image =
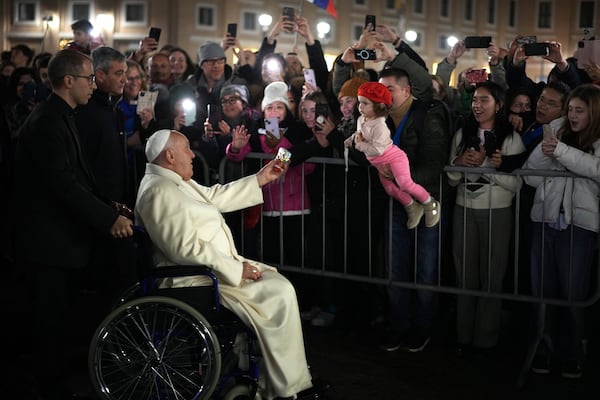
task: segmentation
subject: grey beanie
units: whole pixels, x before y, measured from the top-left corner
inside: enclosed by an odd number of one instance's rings
[[[220,94],[221,99],[226,95],[234,94],[240,97],[244,103],[248,104],[248,100],[249,94],[247,87],[243,85],[233,84],[229,84],[222,87]]]
[[[217,43],[208,41],[200,46],[198,55],[199,65],[201,65],[204,61],[212,59],[226,59],[225,53],[222,47]]]

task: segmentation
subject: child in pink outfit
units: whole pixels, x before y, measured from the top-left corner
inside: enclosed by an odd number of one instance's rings
[[[390,131],[386,124],[386,118],[392,102],[391,95],[386,86],[376,82],[368,82],[361,85],[358,90],[359,110],[361,114],[357,122],[357,132],[345,140],[346,147],[353,146],[364,153],[371,164],[375,166],[389,165],[395,180],[388,179],[380,174],[379,178],[386,192],[400,202],[406,209],[408,216],[407,228],[414,229],[419,223],[421,218],[425,213],[427,228],[436,225],[440,219],[439,203],[432,198],[427,190],[412,180],[408,158],[405,152],[395,145],[390,136]]]

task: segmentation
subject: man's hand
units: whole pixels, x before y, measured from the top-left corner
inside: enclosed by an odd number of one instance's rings
[[[117,219],[113,224],[110,230],[110,235],[115,238],[122,238],[129,237],[133,235],[133,230],[132,228],[133,222],[129,219],[123,216],[119,215]]]
[[[243,264],[242,279],[256,281],[260,279],[262,275],[262,273],[258,266],[255,266],[244,260]]]
[[[391,168],[389,164],[383,164],[376,166],[376,168],[380,175],[389,180],[394,180],[394,176],[392,172]]]
[[[275,160],[270,160],[266,165],[262,167],[260,171],[256,175],[259,186],[263,186],[269,183],[277,180],[283,176],[287,170],[287,164],[284,170],[278,169],[280,168],[275,168]]]

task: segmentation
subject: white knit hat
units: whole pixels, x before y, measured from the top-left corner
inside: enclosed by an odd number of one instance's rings
[[[167,129],[163,129],[157,131],[151,135],[147,141],[145,148],[145,152],[148,162],[153,162],[160,154],[164,150],[169,139],[170,138],[171,130]]]
[[[267,85],[264,91],[264,96],[262,102],[262,111],[270,104],[274,102],[279,101],[284,103],[288,109],[290,108],[287,96],[288,88],[287,84],[281,81],[277,81],[271,83]]]

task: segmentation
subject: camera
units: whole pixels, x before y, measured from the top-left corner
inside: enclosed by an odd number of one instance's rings
[[[487,48],[489,47],[492,40],[491,36],[466,36],[464,40],[465,49],[466,48]]]
[[[376,60],[376,53],[374,49],[355,49],[354,51],[354,55],[356,59],[361,60]]]
[[[541,42],[543,43],[528,43],[523,45],[524,50],[526,56],[548,56],[549,52],[549,50],[548,43]]]

